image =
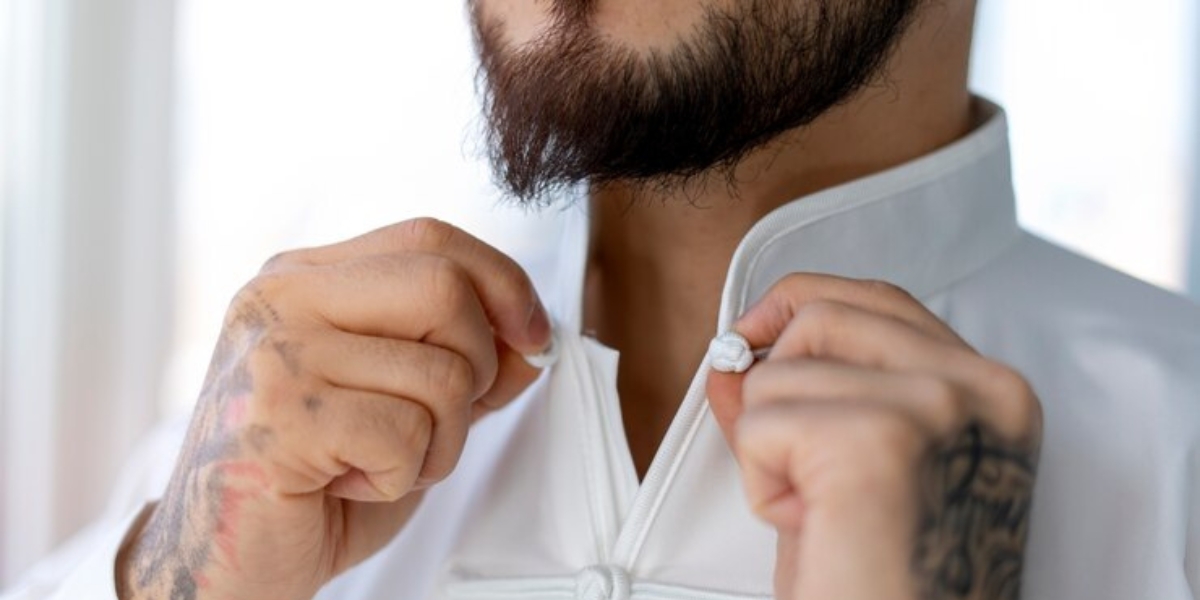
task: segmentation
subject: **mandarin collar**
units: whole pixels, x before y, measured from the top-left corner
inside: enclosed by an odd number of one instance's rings
[[[727,272],[716,333],[728,330],[732,323],[780,279],[791,273],[806,272],[887,281],[924,300],[976,272],[1011,246],[1020,237],[1012,181],[1006,116],[1002,109],[987,100],[975,99],[982,123],[962,138],[924,156],[873,175],[792,200],[761,218],[741,240]],[[562,326],[579,332],[588,243],[587,202],[576,202],[567,210],[551,309]]]

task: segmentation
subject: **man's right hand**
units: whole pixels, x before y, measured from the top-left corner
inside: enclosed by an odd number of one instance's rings
[[[527,275],[509,258],[466,233],[438,221],[423,219],[397,224],[339,244],[277,255],[233,299],[180,457],[167,490],[122,551],[116,566],[120,598],[309,600],[327,581],[372,555],[392,539],[414,511],[425,488],[445,478],[458,462],[471,422],[517,397],[539,375],[521,356],[545,351],[551,336],[549,320]]]

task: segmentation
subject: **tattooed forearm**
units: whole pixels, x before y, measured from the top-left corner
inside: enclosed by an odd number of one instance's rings
[[[997,442],[980,426],[972,425],[952,447],[937,456],[927,476],[935,478],[927,489],[934,490],[933,495],[925,499],[925,514],[919,525],[914,565],[924,600],[970,599],[975,600],[1015,600],[1019,599],[1024,547],[1028,532],[1032,492],[1036,469],[1034,452],[1015,450]]]
[[[203,573],[214,565],[237,568],[235,528],[243,498],[265,483],[262,468],[244,458],[265,452],[275,436],[269,428],[245,424],[247,407],[256,382],[244,359],[260,343],[265,326],[279,318],[262,300],[243,302],[232,315],[214,353],[210,369],[175,472],[163,498],[124,554],[122,572],[118,578],[122,598],[163,598],[173,600],[195,600],[201,597],[209,582]],[[277,343],[267,344],[290,371],[298,346]]]

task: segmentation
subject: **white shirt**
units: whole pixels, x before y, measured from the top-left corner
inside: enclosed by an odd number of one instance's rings
[[[983,354],[1011,365],[1027,376],[1044,404],[1045,431],[1024,574],[1024,600],[1200,599],[1200,308],[1022,232],[1016,223],[1005,118],[1001,110],[987,105],[988,120],[965,138],[908,164],[794,201],[765,216],[743,239],[729,269],[715,336],[785,274],[801,271],[889,281],[909,290]],[[616,385],[617,354],[579,332],[587,231],[586,216],[576,211],[557,245],[546,248],[558,264],[537,280],[557,323],[561,357],[514,405],[474,427],[462,460],[452,477],[431,491],[412,520],[390,546],[322,590],[321,600],[733,600],[771,597],[775,533],[749,513],[735,463],[710,414],[703,393],[707,359],[700,369],[644,481],[639,484],[625,440]],[[164,488],[173,453],[151,446],[124,491],[125,505],[76,544],[77,553],[47,566],[7,599],[113,599],[113,557],[140,501]],[[176,447],[181,436],[166,435],[158,446]]]

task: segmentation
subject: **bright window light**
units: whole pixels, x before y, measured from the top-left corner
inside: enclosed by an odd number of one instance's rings
[[[471,45],[462,2],[268,0],[185,1],[181,11],[181,133],[178,342],[166,397],[173,408],[190,406],[198,389],[228,300],[267,257],[282,249],[338,240],[417,215],[445,217],[520,257],[551,221],[529,219],[520,211],[498,205],[471,133],[477,120]],[[982,1],[975,66],[975,88],[1009,108],[1021,218],[1033,230],[1158,285],[1181,290],[1185,271],[1185,212],[1190,166],[1196,163],[1189,142],[1196,32],[1193,0],[1158,0],[1135,5],[1068,0],[1028,3]]]

